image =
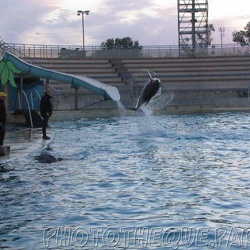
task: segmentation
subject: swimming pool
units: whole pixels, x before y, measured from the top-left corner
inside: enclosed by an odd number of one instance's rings
[[[30,155],[11,162],[0,175],[0,247],[12,249],[73,249],[79,247],[86,249],[137,249],[197,249],[226,248],[235,249],[249,247],[250,219],[250,164],[249,160],[250,138],[249,128],[250,113],[223,113],[214,114],[119,117],[106,119],[83,119],[51,123],[56,133],[49,152],[57,156],[63,157],[63,161],[50,164],[37,163],[33,157],[41,152],[34,152]]]

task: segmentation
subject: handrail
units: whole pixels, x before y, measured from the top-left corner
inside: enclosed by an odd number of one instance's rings
[[[33,63],[40,66],[40,67],[44,67],[41,64],[36,62],[32,57],[28,57],[25,53],[25,48],[24,51],[20,50],[21,49],[16,49],[14,45],[13,47],[13,44],[8,44],[10,43],[3,42],[3,45],[2,43],[1,47],[4,51],[8,51],[8,47],[10,50],[14,50],[14,53],[12,54],[16,55],[15,51],[16,52],[17,52],[19,57],[25,57],[31,60],[32,62]],[[7,44],[7,48],[6,46]]]
[[[22,90],[22,92],[24,95],[27,103],[28,109],[30,120],[31,127],[33,128],[33,121],[31,113],[31,111],[28,99],[26,94],[24,90]],[[21,108],[20,95],[20,93],[18,93],[19,104],[19,108]]]
[[[139,48],[135,48],[119,49],[120,48],[111,49],[101,46],[85,46],[85,52],[83,56],[82,47],[77,45],[51,45],[31,44],[27,44],[5,43],[8,47],[4,49],[18,56],[22,55],[22,57],[33,59],[36,58],[54,58],[75,59],[90,58],[99,59],[122,58],[126,58],[157,57],[193,57],[192,49],[183,49],[176,45],[152,45],[140,46]],[[242,55],[242,56],[250,54],[250,46],[241,46],[235,43],[233,44],[215,44],[209,45],[205,48],[196,48],[196,57],[211,56],[223,56]]]
[[[39,99],[40,100],[41,100],[41,96],[37,90],[35,89],[34,89],[30,92],[30,96],[32,109],[34,109],[33,95],[33,91],[34,92],[38,95]]]

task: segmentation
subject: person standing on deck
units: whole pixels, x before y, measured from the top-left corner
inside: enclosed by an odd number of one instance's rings
[[[48,140],[51,138],[46,134],[46,127],[47,129],[49,119],[52,114],[52,107],[51,100],[50,100],[52,97],[49,89],[47,89],[44,93],[44,94],[41,99],[40,104],[40,112],[43,119],[42,131],[43,133],[43,139]]]
[[[4,92],[0,92],[0,146],[4,145],[3,144],[4,139],[5,135],[5,126],[7,119],[7,115],[5,103],[5,97],[7,96]]]

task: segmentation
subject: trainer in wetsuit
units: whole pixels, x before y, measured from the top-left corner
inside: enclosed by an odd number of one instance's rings
[[[50,93],[50,91],[49,89],[45,91],[44,94],[41,99],[40,104],[40,112],[43,119],[42,131],[43,133],[43,139],[48,140],[51,138],[46,135],[46,129],[48,125],[48,121],[50,117],[52,114],[52,107],[51,100],[50,100],[52,97]]]

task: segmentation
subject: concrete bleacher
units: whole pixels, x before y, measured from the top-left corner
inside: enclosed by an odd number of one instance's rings
[[[239,57],[214,57],[192,58],[161,58],[139,59],[133,60],[127,59],[122,61],[133,76],[136,82],[141,82],[145,77],[145,70],[157,73],[163,84],[165,89],[170,90],[183,91],[194,90],[223,90],[248,88],[250,77],[250,57],[246,56]]]
[[[121,95],[121,100],[127,106],[135,104],[139,92],[148,78],[146,71],[155,72],[161,80],[163,92],[174,92],[174,104],[189,105],[191,98],[195,106],[204,99],[209,100],[215,98],[235,98],[242,97],[241,93],[248,91],[250,84],[250,56],[228,56],[224,57],[209,57],[189,58],[185,57],[153,58],[149,58],[119,59],[120,62],[108,59],[102,59],[84,58],[83,60],[65,59],[54,59],[36,58],[36,65],[46,68],[69,74],[83,75],[97,80],[109,85],[117,87]],[[65,93],[71,88],[71,84],[59,84],[53,82],[54,87]],[[129,76],[130,82],[126,81],[125,76]],[[35,63],[28,59],[26,61],[33,64]]]
[[[89,59],[80,60],[56,59],[52,59],[36,58],[35,63],[30,60],[27,59],[26,61],[35,65],[43,67],[48,69],[57,71],[69,74],[82,75],[86,75],[84,76],[95,78],[100,77],[104,79],[105,77],[105,83],[109,84],[111,82],[117,77],[117,74],[109,63],[109,61],[104,59],[97,60]]]
[[[110,63],[108,59],[88,59],[86,58],[83,60],[65,59],[45,58],[36,58],[35,61],[28,59],[24,60],[34,65],[64,73],[76,75],[83,75],[97,80],[103,83],[117,87],[121,92],[127,91],[127,87],[124,81],[117,73],[114,68]],[[72,92],[71,87],[71,83],[59,83],[51,80],[52,87],[59,90],[64,93]],[[80,88],[81,92],[85,91],[84,89]]]

